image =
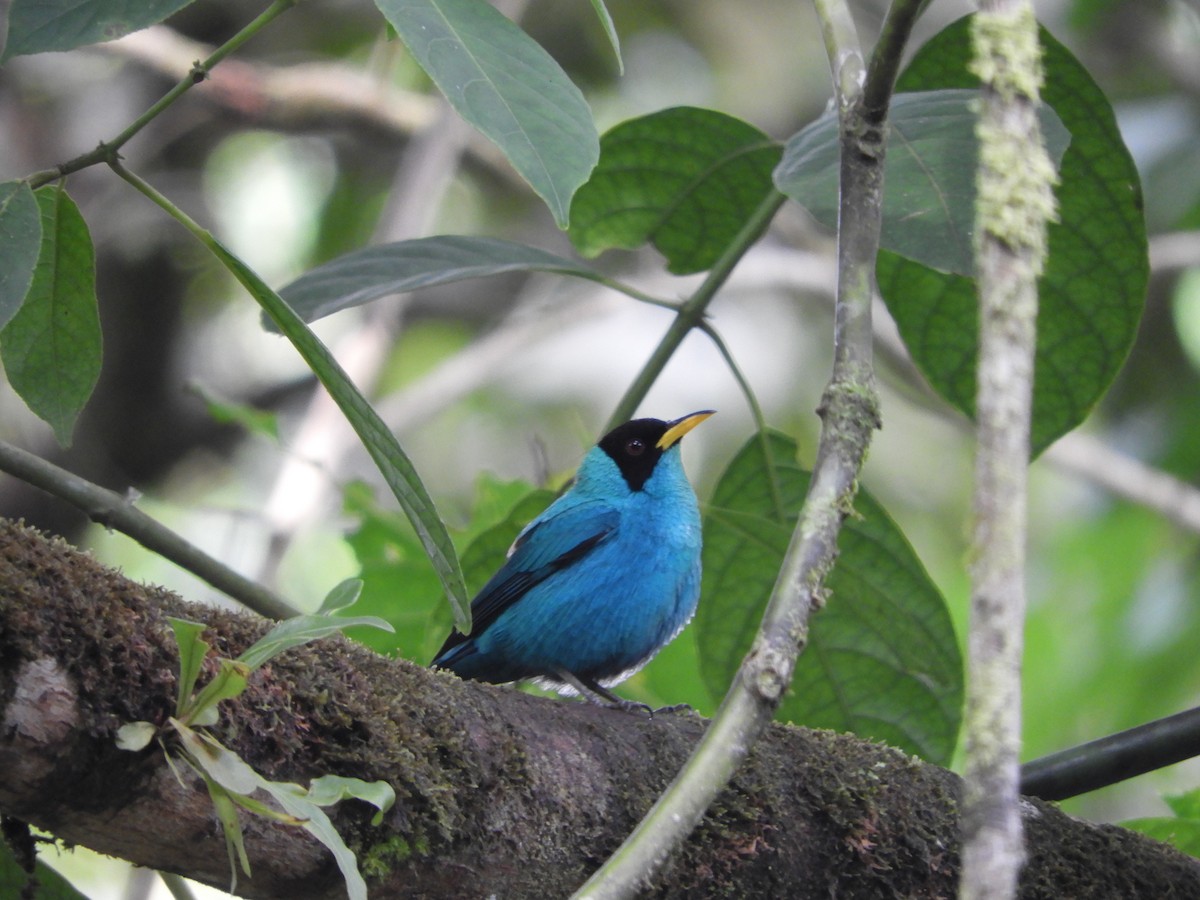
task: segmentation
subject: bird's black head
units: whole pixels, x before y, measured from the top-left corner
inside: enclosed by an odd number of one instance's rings
[[[700,411],[670,422],[651,418],[633,420],[617,427],[604,436],[598,445],[616,464],[631,491],[640,491],[652,474],[658,461],[664,453],[681,440],[684,435],[702,421],[712,415],[714,411]]]

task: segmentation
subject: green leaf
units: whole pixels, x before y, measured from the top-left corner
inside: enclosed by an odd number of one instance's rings
[[[290,618],[278,623],[266,634],[238,657],[238,661],[254,670],[286,650],[343,632],[345,628],[353,626],[377,628],[389,632],[393,631],[392,625],[376,616],[334,617],[323,615],[304,615]]]
[[[397,654],[425,665],[441,644],[452,623],[442,604],[431,603],[431,581],[415,562],[419,549],[406,522],[378,506],[365,485],[355,484],[346,489],[345,509],[360,524],[346,537],[359,562],[364,586],[362,597],[349,611],[383,617],[395,627],[395,637],[351,630],[346,634],[380,652]],[[461,556],[468,593],[474,595],[505,560],[506,552],[520,529],[554,500],[555,492],[534,488],[521,481],[504,482],[485,474],[476,481],[476,496],[468,526],[454,534],[457,545],[465,547]]]
[[[300,826],[322,843],[332,854],[342,874],[349,900],[368,900],[367,887],[358,869],[356,857],[343,840],[324,811],[307,797],[307,793],[297,786],[267,781],[263,779],[260,785],[284,810],[302,821]]]
[[[1200,788],[1195,790],[1173,795],[1165,795],[1163,799],[1175,814],[1181,818],[1200,819]]]
[[[886,161],[881,247],[933,268],[970,277],[974,272],[973,230],[978,142],[976,133],[978,90],[945,90],[897,94],[891,101]],[[779,190],[803,205],[816,219],[830,229],[837,229],[840,144],[836,114],[827,113],[789,139],[774,176]],[[1051,108],[1042,106],[1038,116],[1052,161],[1058,165],[1070,141],[1070,134]]]
[[[117,730],[116,743],[119,749],[133,752],[137,752],[148,746],[157,733],[158,729],[152,722],[138,721],[124,724]]]
[[[414,467],[392,433],[326,347],[286,303],[259,278],[257,274],[207,232],[197,229],[196,233],[256,300],[291,342],[343,412],[408,517],[441,584],[460,627],[469,629],[470,611],[458,558],[448,532]]]
[[[178,734],[186,757],[198,771],[204,782],[223,832],[230,866],[230,894],[236,890],[238,863],[247,876],[251,876],[251,867],[245,848],[234,795],[249,795],[257,785],[257,774],[235,754],[230,752],[214,739],[172,718],[170,722]]]
[[[602,136],[600,161],[590,180],[579,190],[571,209],[570,238],[581,254],[592,257],[609,248],[636,248],[649,241],[667,257],[669,271],[680,275],[709,269],[773,188],[771,173],[780,158],[781,148],[758,129],[734,117],[707,109],[677,107],[623,122]]]
[[[0,331],[20,309],[31,284],[41,248],[41,216],[37,200],[27,183],[14,181],[0,184]]]
[[[464,552],[468,552],[471,545],[481,534],[513,516],[516,507],[529,503],[535,506],[540,503],[543,510],[565,489],[539,488],[522,479],[505,480],[485,471],[480,473],[475,480],[472,505],[468,522],[455,532],[456,543]],[[534,509],[530,516],[536,515],[542,509]]]
[[[560,227],[566,227],[572,195],[592,170],[598,155],[598,141],[591,113],[581,93],[547,52],[485,0],[375,0],[378,7],[417,60],[459,114],[498,146],[517,171],[546,202]]]
[[[1165,801],[1175,814],[1175,817],[1157,817],[1136,819],[1122,822],[1122,826],[1137,831],[1155,839],[1171,844],[1183,852],[1195,857],[1200,857],[1200,789],[1196,789],[1180,794],[1163,796]]]
[[[395,802],[395,792],[391,785],[383,781],[368,782],[357,778],[332,775],[324,775],[313,780],[308,791],[308,799],[319,806],[330,806],[348,798],[363,800],[375,806],[379,811],[372,821],[373,826],[381,824],[383,815]]]
[[[591,0],[593,8],[603,28],[618,65],[618,72],[621,75],[625,74],[619,39],[612,17],[602,0]]]
[[[172,718],[170,723],[177,733],[190,761],[222,788],[232,794],[250,795],[259,787],[260,777],[251,766],[208,734],[191,728],[184,723]]]
[[[68,50],[91,43],[109,41],[164,20],[175,12],[189,5],[194,0],[13,0],[8,13],[8,29],[7,44],[0,56],[0,63],[19,55]]]
[[[39,189],[35,193],[40,210],[42,238],[36,269],[23,304],[0,334],[0,351],[10,383],[34,413],[51,425],[60,444],[68,447],[77,416],[90,396],[98,378],[101,362],[101,336],[94,282],[94,254],[88,229],[78,209],[60,184]]]
[[[210,645],[201,638],[206,626],[202,624],[174,617],[168,618],[180,656],[180,674],[178,684],[176,707],[177,714],[182,715],[185,707],[192,695]]]
[[[895,524],[872,498],[860,489],[853,514],[840,531],[838,560],[827,581],[829,603],[812,618],[809,645],[799,659],[791,689],[780,709],[780,718],[807,726],[851,731],[864,737],[884,741],[942,766],[950,761],[960,724],[963,684],[960,652],[944,600]],[[705,514],[702,595],[695,624],[704,678],[713,694],[723,695],[750,645],[776,578],[808,486],[809,474],[798,466],[794,441],[774,431],[753,437],[731,463],[719,481]]]
[[[1200,819],[1188,819],[1169,817],[1151,817],[1129,820],[1120,823],[1123,827],[1136,831],[1154,839],[1172,845],[1182,852],[1200,858]]]
[[[68,880],[40,860],[35,860],[33,873],[27,873],[16,857],[8,840],[0,840],[0,897],[11,898],[33,897],[37,900],[87,900],[86,896],[73,887]],[[32,889],[28,887],[30,882],[37,886]]]
[[[244,844],[243,835],[236,806],[231,796],[212,779],[205,774],[201,773],[223,833],[229,862],[231,879],[229,889],[230,894],[236,891],[237,883],[237,871],[239,863],[242,870],[247,876],[251,877],[251,868]]]
[[[322,602],[317,612],[321,615],[332,615],[350,606],[358,600],[363,588],[363,583],[361,579],[352,577],[344,580],[330,590]]]
[[[280,295],[302,319],[310,322],[344,309],[363,304],[382,297],[437,285],[507,273],[536,271],[558,273],[597,281],[601,276],[590,268],[545,251],[501,239],[460,236],[437,236],[371,247],[346,254],[309,271],[282,289]]]
[[[264,790],[293,820],[293,824],[303,828],[324,844],[333,855],[342,873],[351,900],[367,900],[366,886],[358,870],[355,856],[346,845],[320,806],[310,799],[307,791],[295,784],[271,781],[263,777],[237,755],[209,736],[192,730],[173,722],[191,760],[201,769],[202,773],[249,808],[253,805],[250,796],[257,790]],[[218,796],[210,787],[215,804]],[[243,864],[249,866],[242,849]],[[241,828],[237,829],[239,845]],[[229,842],[229,830],[225,834]]]
[[[1117,375],[1137,332],[1148,279],[1147,244],[1137,172],[1120,137],[1111,106],[1081,64],[1044,29],[1041,33],[1046,79],[1041,98],[1055,109],[1072,138],[1061,162],[1058,192],[1060,221],[1049,228],[1049,258],[1041,280],[1031,442],[1034,455],[1083,421]],[[938,393],[970,417],[974,415],[978,320],[975,284],[967,278],[938,272],[894,254],[881,252],[877,269],[880,290],[917,365]],[[969,20],[963,19],[944,30],[920,50],[898,82],[900,91],[977,87],[978,81],[965,70],[970,57]]]
[[[221,701],[239,696],[246,690],[251,668],[240,661],[220,658],[218,672],[196,695],[186,706],[182,721],[186,724],[216,724],[215,710]]]
[[[279,439],[278,418],[274,412],[254,408],[246,404],[221,399],[198,383],[192,383],[188,388],[202,400],[210,417],[220,425],[236,425],[251,433],[263,435],[277,441]]]

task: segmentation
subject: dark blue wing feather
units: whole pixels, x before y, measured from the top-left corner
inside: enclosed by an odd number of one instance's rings
[[[619,521],[619,513],[614,507],[601,501],[566,503],[568,496],[564,496],[530,524],[518,537],[506,562],[480,591],[472,602],[472,635],[480,635],[501,615],[535,586],[583,559],[612,533]],[[445,658],[449,652],[469,641],[470,637],[453,630],[434,658],[433,665],[445,666],[453,661]],[[455,657],[470,651],[465,646]]]

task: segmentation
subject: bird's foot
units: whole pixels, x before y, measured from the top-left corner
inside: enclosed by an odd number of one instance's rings
[[[661,707],[657,709],[653,710],[652,714],[695,713],[695,709],[686,703],[672,705]]]
[[[602,704],[610,708],[632,713],[644,713],[646,717],[651,719],[654,717],[656,710],[644,703],[628,700],[621,698],[616,698],[615,701],[607,701]]]
[[[577,676],[567,670],[559,670],[555,673],[559,679],[574,688],[578,694],[589,702],[607,708],[620,710],[626,712],[642,712],[649,718],[653,718],[654,710],[646,704],[625,699],[617,696],[594,680]]]

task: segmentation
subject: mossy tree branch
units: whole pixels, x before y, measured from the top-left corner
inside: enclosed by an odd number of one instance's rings
[[[696,744],[705,722],[692,715],[662,715],[653,719],[469,682],[373,654],[343,640],[328,640],[289,651],[255,673],[245,695],[223,706],[218,739],[270,778],[300,782],[325,772],[389,781],[399,798],[381,826],[370,826],[372,807],[348,801],[334,808],[334,823],[356,852],[374,896],[542,898],[567,895],[624,835]],[[206,638],[221,655],[236,655],[270,626],[260,619],[185,603],[169,592],[136,584],[64,544],[0,519],[0,771],[0,814],[44,828],[59,838],[217,886],[229,884],[225,848],[204,788],[188,773],[178,782],[156,744],[137,754],[116,749],[115,730],[131,720],[162,722],[174,707],[177,658],[166,615],[179,615],[208,623]],[[771,725],[680,853],[647,887],[648,897],[784,896],[798,898],[952,895],[958,872],[957,778],[953,774],[850,736]],[[1200,862],[1130,831],[1074,821],[1049,805],[1032,800],[1024,809],[1031,860],[1024,874],[1023,896],[1200,896]],[[253,877],[239,880],[238,892],[247,897],[334,898],[345,892],[327,851],[301,831],[243,817]]]

